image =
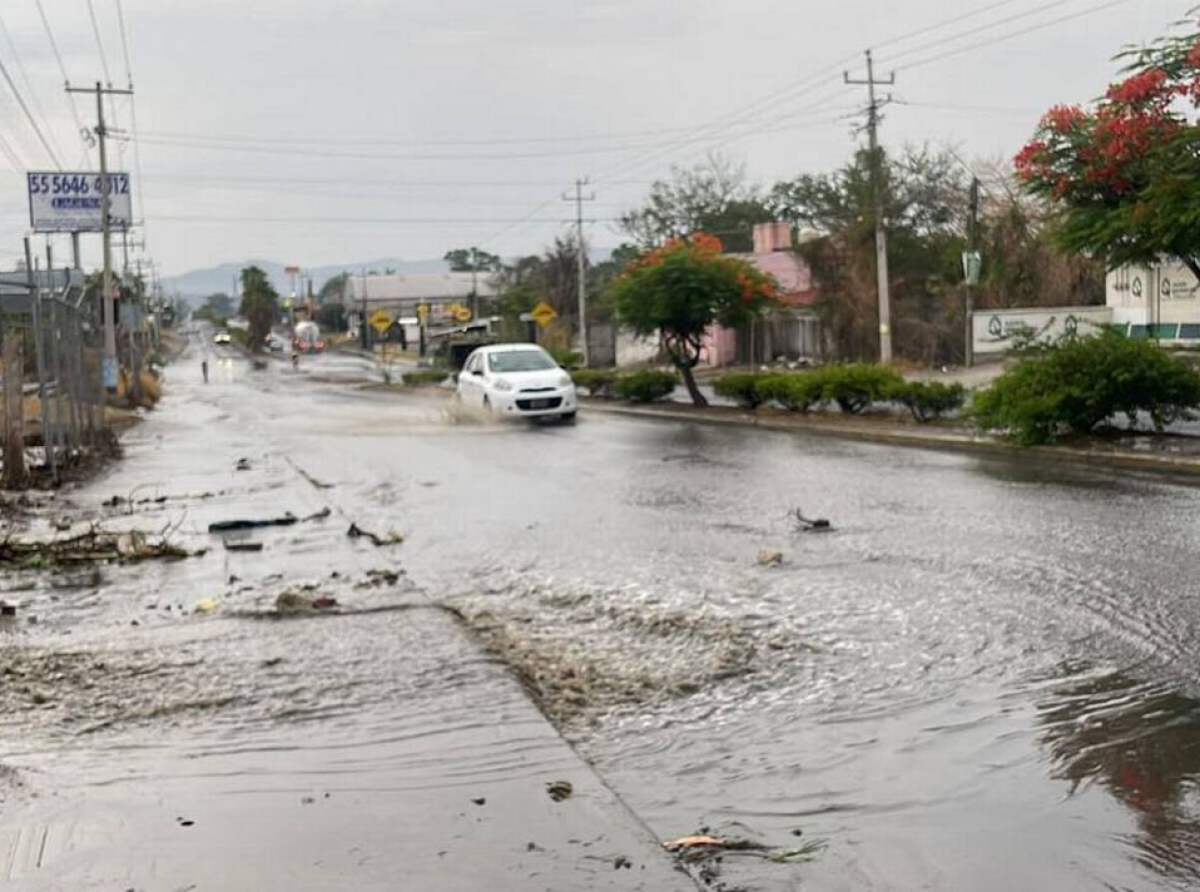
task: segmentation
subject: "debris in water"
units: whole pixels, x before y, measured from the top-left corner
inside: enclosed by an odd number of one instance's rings
[[[677,851],[701,847],[714,848],[724,848],[729,841],[723,838],[706,835],[693,835],[679,838],[662,844],[667,851]]]
[[[234,542],[226,541],[225,546],[226,550],[237,552],[261,552],[265,546],[260,542]]]
[[[547,784],[547,791],[551,799],[556,802],[561,802],[571,797],[573,793],[573,787],[571,783],[567,781],[560,780]]]
[[[64,532],[69,531],[73,523],[71,519],[66,517],[61,517],[53,520],[51,524],[54,529],[59,532]]]
[[[280,517],[264,519],[241,519],[215,522],[209,525],[208,529],[209,533],[221,533],[276,526],[290,526],[298,523],[327,518],[332,514],[331,510],[327,507],[321,511],[300,519],[289,511]]]
[[[364,530],[355,523],[351,523],[346,535],[351,538],[365,538],[372,542],[377,547],[400,544],[404,541],[403,536],[393,531],[389,533],[386,537],[382,537],[377,534]]]
[[[15,617],[17,610],[17,604],[4,600],[6,601],[0,601],[0,616],[9,617]]]
[[[632,864],[626,856],[622,855],[618,855],[614,860],[613,867],[618,870],[622,868],[632,869]]]
[[[236,462],[236,470],[241,471],[246,471],[251,469],[251,464],[249,459],[243,457]]]
[[[217,599],[211,598],[206,598],[196,602],[193,608],[193,613],[202,614],[206,614],[211,613],[219,609],[220,603]]]
[[[806,518],[803,514],[802,509],[796,507],[790,514],[794,522],[796,531],[799,532],[819,532],[832,530],[832,527],[828,519],[820,518]]]
[[[782,551],[762,550],[757,554],[757,564],[764,566],[777,566],[782,565],[784,561],[784,557]]]
[[[313,597],[303,594],[301,590],[294,588],[281,593],[276,600],[276,610],[281,613],[295,613],[329,610],[339,605],[335,597],[325,595]]]
[[[108,532],[95,525],[87,531],[77,536],[46,541],[31,541],[8,538],[0,541],[0,563],[20,563],[27,569],[38,569],[49,563],[77,563],[110,561],[133,562],[150,559],[180,559],[203,555],[205,551],[190,552],[169,542],[165,536],[153,536],[141,531]]]
[[[480,797],[478,798],[471,798],[472,803],[478,806],[484,806],[486,803],[486,797]]]

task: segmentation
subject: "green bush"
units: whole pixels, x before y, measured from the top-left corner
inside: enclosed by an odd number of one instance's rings
[[[1140,413],[1146,413],[1157,431],[1177,419],[1189,417],[1190,411],[1200,405],[1200,375],[1191,366],[1152,341],[1130,339],[1110,328],[1093,337],[1067,335],[1049,345],[1031,346],[1022,351],[1020,363],[996,379],[992,385],[973,399],[969,416],[984,430],[1001,431],[1023,445],[1050,442],[1065,433],[1086,433],[1117,416],[1125,415],[1131,427],[1136,425]]]
[[[926,381],[924,382],[903,382],[891,390],[889,398],[907,407],[915,419],[920,423],[927,423],[945,414],[959,410],[964,405],[966,392],[960,382],[948,383],[940,381]]]
[[[565,369],[570,370],[579,368],[583,363],[583,357],[582,353],[567,348],[550,346],[546,348],[548,352],[558,365]]]
[[[447,379],[448,374],[445,370],[435,369],[420,369],[403,373],[401,377],[405,385],[413,387],[438,385]]]
[[[899,374],[885,366],[863,363],[827,366],[810,373],[821,381],[821,396],[824,401],[836,402],[842,411],[853,414],[860,413],[872,403],[886,399],[903,381]]]
[[[646,370],[619,377],[614,384],[614,391],[619,398],[634,402],[652,402],[669,396],[675,389],[678,383],[678,379],[675,373],[655,370]]]
[[[756,393],[761,403],[774,401],[790,411],[805,412],[822,401],[822,381],[819,371],[790,374],[771,374],[758,376],[756,383]]]
[[[571,376],[576,386],[586,389],[591,397],[611,397],[613,393],[613,387],[617,379],[617,374],[615,370],[582,369],[571,372]]]
[[[750,372],[734,372],[719,377],[713,383],[714,391],[720,396],[735,400],[740,407],[755,409],[768,399],[760,393],[759,385],[766,375]]]

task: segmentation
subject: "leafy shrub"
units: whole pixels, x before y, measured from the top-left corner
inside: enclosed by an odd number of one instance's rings
[[[1146,413],[1157,430],[1178,419],[1187,417],[1200,403],[1200,375],[1193,368],[1152,341],[1131,339],[1111,328],[1092,337],[1066,336],[1048,345],[1032,346],[1022,351],[1020,363],[996,379],[989,388],[975,396],[969,414],[980,428],[1004,432],[1023,445],[1050,442],[1066,432],[1085,433],[1119,415],[1125,415],[1131,427],[1136,425],[1140,413]]]
[[[420,369],[415,371],[406,372],[402,374],[403,383],[407,386],[415,387],[436,385],[442,383],[449,376],[445,370],[435,369]]]
[[[586,389],[592,397],[611,397],[613,393],[613,387],[617,379],[617,374],[615,370],[582,369],[571,372],[571,376],[576,386]]]
[[[863,363],[827,366],[808,374],[818,377],[822,384],[821,394],[822,400],[836,402],[843,411],[852,414],[860,413],[873,402],[889,399],[890,394],[903,383],[903,379],[893,370],[885,366]]]
[[[546,348],[548,352],[558,365],[565,369],[569,370],[578,369],[583,363],[583,357],[582,353],[563,347],[555,347],[551,346]]]
[[[891,390],[889,398],[907,407],[919,423],[927,423],[945,414],[961,409],[965,401],[966,392],[962,384],[937,381],[903,382]]]
[[[618,397],[633,402],[652,402],[669,396],[675,389],[678,383],[678,379],[675,373],[655,370],[647,370],[619,377],[614,384],[614,391]]]
[[[736,372],[721,376],[714,381],[714,391],[720,396],[734,400],[742,407],[753,409],[765,402],[767,398],[760,394],[759,385],[765,375],[749,372]]]
[[[822,401],[822,390],[823,384],[819,371],[794,374],[771,374],[758,376],[756,383],[756,393],[761,403],[773,401],[791,411],[805,412]]]

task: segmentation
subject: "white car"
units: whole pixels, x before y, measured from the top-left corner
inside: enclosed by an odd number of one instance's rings
[[[213,343],[219,345],[226,345],[231,344],[231,336],[226,332],[217,332],[213,338]]]
[[[576,390],[570,375],[542,348],[533,344],[498,344],[479,348],[470,355],[458,377],[457,396],[464,405],[480,408],[498,417],[557,417],[569,422],[575,419],[577,408]]]

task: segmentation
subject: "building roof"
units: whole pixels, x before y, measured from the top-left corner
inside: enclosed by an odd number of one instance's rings
[[[365,298],[368,302],[429,301],[467,300],[475,289],[480,296],[489,297],[496,295],[489,272],[480,271],[473,282],[473,274],[468,272],[423,273],[417,274],[382,274],[354,275],[348,277],[344,291],[343,301],[347,303],[361,302]]]

